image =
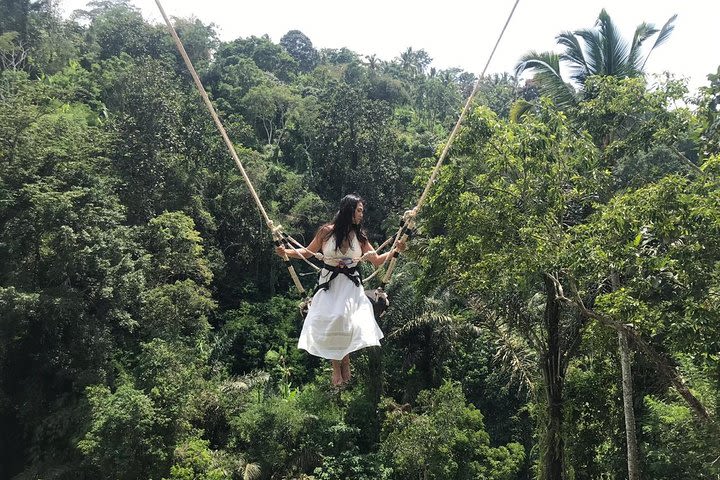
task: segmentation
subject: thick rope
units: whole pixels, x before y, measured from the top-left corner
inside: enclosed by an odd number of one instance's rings
[[[224,127],[218,116],[216,111],[208,96],[206,91],[183,45],[163,7],[160,0],[155,1],[179,52],[187,68],[190,73],[201,96],[235,163],[240,171],[247,186],[262,216],[273,235],[277,246],[281,240],[280,231],[280,226],[276,227],[267,214],[265,209],[249,177],[246,172]],[[300,281],[294,269],[290,263],[287,255],[283,255],[283,259],[295,285],[301,294],[305,294],[305,290]]]
[[[175,42],[176,46],[184,61],[206,106],[214,121],[231,155],[242,175],[251,194],[259,209],[261,214],[269,228],[272,228],[272,222],[268,216],[243,166],[225,129],[220,120],[192,63],[187,54],[181,41],[164,10],[159,0],[155,1],[167,25],[169,31]]]
[[[479,89],[498,46],[515,12],[516,8],[520,0],[516,0],[496,42],[473,90],[467,100],[442,152],[440,157],[414,209],[416,215],[424,203],[431,187],[453,143],[461,125],[465,118],[475,96]]]
[[[307,249],[303,245],[291,236],[283,232],[282,235],[285,241],[285,244],[291,248],[297,253],[298,257],[311,267],[316,271],[320,271],[322,269],[308,260],[305,256],[300,253],[300,249]],[[322,256],[319,252],[314,255],[316,259],[322,260]]]
[[[516,0],[499,35],[497,40],[479,77],[471,93],[468,98],[435,166],[421,195],[415,207],[411,211],[410,218],[405,221],[405,227],[401,231],[395,242],[402,240],[404,243],[408,238],[408,230],[414,229],[415,217],[422,207],[446,157],[469,110],[473,100],[481,85],[491,61],[504,34],[516,10],[519,0]],[[385,275],[382,280],[380,288],[384,288],[390,280],[398,259],[399,254],[393,245],[394,252],[389,264]]]
[[[391,251],[393,252],[386,273],[381,282],[381,289],[389,282],[398,259],[399,253],[396,246],[399,241],[407,242],[409,230],[414,228],[416,215],[422,207],[432,186],[465,118],[475,96],[480,87],[490,63],[520,1],[516,0],[484,67],[470,95],[467,100],[420,197],[415,207],[411,210],[407,211],[405,221],[394,238]],[[284,240],[280,226],[275,226],[268,216],[218,116],[185,50],[183,45],[165,12],[159,0],[155,0],[171,35],[193,79],[202,98],[229,150],[234,161],[241,172],[248,188],[273,236],[277,246]],[[283,259],[294,282],[301,294],[305,291],[287,256],[283,255]],[[386,262],[383,262],[368,279],[376,275]],[[297,250],[292,244],[288,242],[292,249]],[[386,245],[387,240],[380,248]]]

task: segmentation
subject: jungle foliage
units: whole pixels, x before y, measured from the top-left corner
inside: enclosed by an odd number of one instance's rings
[[[484,78],[471,112],[421,214],[419,228],[391,286],[391,306],[381,321],[385,345],[353,355],[354,381],[342,392],[330,388],[328,364],[295,348],[300,327],[297,298],[250,195],[216,131],[164,27],[149,23],[127,0],[98,0],[64,20],[52,1],[0,0],[0,477],[22,479],[478,479],[627,479],[626,420],[617,332],[630,342],[633,391],[631,400],[643,479],[718,478],[720,470],[717,417],[720,412],[720,203],[719,70],[698,93],[671,77],[650,82],[642,76],[636,49],[630,74],[595,70],[582,75],[582,85],[562,85],[570,103],[540,96],[543,74],[524,87],[510,74]],[[341,48],[318,50],[300,30],[289,31],[276,44],[267,36],[220,41],[213,26],[192,18],[173,20],[271,217],[299,239],[309,241],[346,192],[359,192],[367,201],[366,222],[375,245],[394,232],[402,212],[413,205],[476,77],[459,69],[437,70],[426,50],[409,48],[390,61]],[[605,11],[600,18],[604,36],[618,37]],[[305,286],[312,288],[311,270],[298,263]]]

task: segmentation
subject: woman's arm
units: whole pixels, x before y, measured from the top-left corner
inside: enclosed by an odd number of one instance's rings
[[[364,258],[371,262],[375,267],[382,265],[393,253],[393,249],[383,254],[378,255],[374,250],[372,246],[369,242],[365,242],[361,245]],[[400,252],[402,252],[406,249],[406,245],[404,241],[398,241],[396,245],[396,249]]]
[[[290,258],[308,258],[315,255],[321,248],[325,237],[332,227],[329,226],[323,226],[317,233],[311,242],[307,247],[301,247],[296,249],[290,248],[286,248],[282,246],[276,247],[276,252],[280,257],[284,257],[285,254]]]

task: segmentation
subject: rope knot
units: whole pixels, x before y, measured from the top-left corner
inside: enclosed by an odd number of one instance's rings
[[[413,209],[405,211],[403,215],[403,221],[408,228],[414,228],[415,224],[415,220],[417,213],[417,207],[414,207]]]

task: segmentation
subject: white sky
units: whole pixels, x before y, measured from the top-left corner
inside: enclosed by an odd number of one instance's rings
[[[297,29],[306,34],[317,49],[346,47],[362,55],[376,54],[381,60],[392,60],[407,48],[425,49],[433,59],[433,66],[440,68],[458,67],[479,75],[515,0],[414,0],[368,0],[352,2],[339,0],[271,0],[267,1],[211,0],[164,0],[162,4],[169,16],[194,16],[206,23],[214,23],[222,40],[266,34],[276,43],[288,30]],[[692,89],[707,84],[706,74],[715,73],[720,63],[720,51],[717,47],[717,23],[720,16],[720,2],[713,0],[545,0],[521,0],[489,69],[489,73],[512,71],[520,56],[530,50],[560,50],[553,39],[560,31],[592,27],[601,9],[605,8],[626,39],[630,40],[636,26],[644,21],[655,24],[659,29],[673,14],[678,13],[675,30],[669,40],[653,52],[646,66],[649,73],[669,72],[688,78]],[[154,0],[133,0],[148,20],[162,20]],[[84,8],[87,0],[61,0],[60,6],[68,15],[73,9]]]

